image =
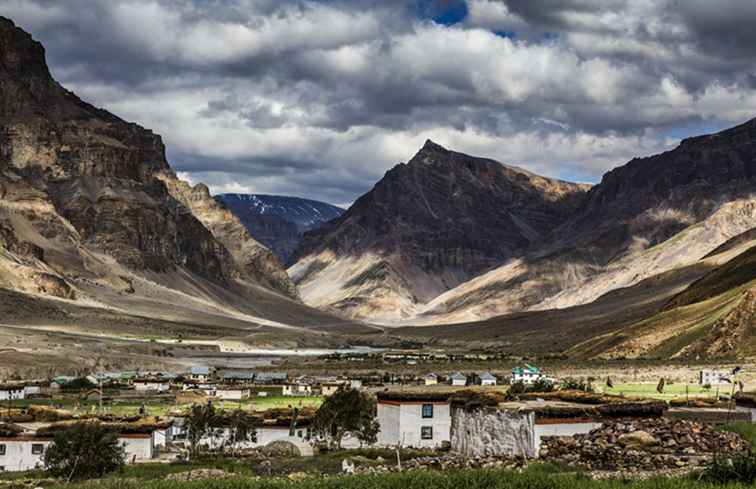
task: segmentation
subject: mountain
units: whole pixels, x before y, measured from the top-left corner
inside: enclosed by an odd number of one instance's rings
[[[253,236],[276,254],[283,262],[287,262],[302,238],[304,232],[317,229],[325,223],[340,216],[345,210],[323,202],[294,197],[257,194],[222,194],[214,197],[239,219],[249,232]]]
[[[716,134],[687,139],[674,149],[658,155],[636,159],[607,173],[586,195],[576,211],[547,238],[547,245],[534,252],[515,259],[434,299],[425,311],[427,322],[454,322],[475,320],[519,311],[561,308],[588,303],[613,290],[634,285],[648,277],[694,263],[730,239],[756,226],[756,119]]]
[[[289,272],[308,304],[337,310],[350,316],[377,319],[398,319],[414,316],[419,306],[440,294],[540,244],[552,230],[577,210],[588,187],[581,185],[540,177],[522,169],[448,150],[430,140],[407,164],[402,163],[389,170],[371,191],[359,198],[342,216],[327,223],[317,230],[305,233],[304,239],[292,257]]]
[[[298,303],[297,292],[278,259],[268,249],[253,239],[238,219],[210,196],[204,184],[192,187],[178,179],[166,160],[164,144],[158,135],[85,102],[53,80],[47,66],[43,47],[8,19],[0,18],[0,289],[8,301],[0,300],[0,326],[6,327],[18,318],[52,327],[59,316],[69,332],[83,325],[75,318],[90,314],[110,319],[89,324],[90,328],[106,328],[98,334],[109,335],[143,324],[142,334],[174,334],[182,328],[200,335],[213,334],[213,327],[263,331],[268,328],[297,329],[344,322]],[[47,317],[40,306],[38,318],[26,313],[42,301],[59,307],[70,302],[84,308]],[[164,325],[155,330],[149,329],[152,324]]]

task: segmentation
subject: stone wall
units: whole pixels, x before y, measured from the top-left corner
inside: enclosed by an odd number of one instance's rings
[[[500,411],[496,409],[479,409],[469,410],[462,407],[454,407],[452,411],[451,442],[451,450],[469,457],[498,456],[511,457],[523,456],[534,459],[537,455],[535,444],[535,415],[531,412]]]

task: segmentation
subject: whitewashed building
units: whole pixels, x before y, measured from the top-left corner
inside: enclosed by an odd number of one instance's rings
[[[198,382],[206,382],[210,380],[213,374],[214,369],[210,367],[191,367],[188,374],[189,379]]]
[[[496,386],[497,384],[497,379],[494,375],[489,372],[483,372],[479,377],[481,386]]]
[[[239,386],[218,386],[215,392],[215,398],[223,400],[232,400],[239,401],[247,399],[251,396],[251,389]]]
[[[133,382],[134,388],[136,391],[147,392],[168,392],[170,389],[170,385],[167,381],[152,379],[135,379]]]
[[[5,400],[21,400],[26,398],[26,393],[25,386],[21,385],[2,385],[0,388],[0,401]]]
[[[521,383],[527,385],[531,385],[539,380],[547,378],[540,372],[539,368],[529,365],[525,365],[525,367],[515,367],[512,371],[511,383]]]
[[[707,370],[700,370],[699,373],[699,385],[703,386],[704,385],[716,385],[730,382],[730,372],[725,371]]]
[[[313,395],[313,388],[311,384],[305,383],[290,383],[282,385],[282,395],[287,396],[309,396]]]
[[[43,455],[53,441],[52,437],[40,437],[24,434],[14,437],[0,437],[0,471],[25,471],[43,467]],[[119,442],[124,446],[126,463],[133,463],[154,458],[155,450],[154,433],[146,433],[142,434],[119,434]]]
[[[380,426],[377,443],[381,446],[396,446],[420,448],[437,448],[450,440],[451,412],[447,394],[440,393],[436,394],[422,393],[414,394],[402,392],[383,392],[378,394],[377,411],[377,419]]]
[[[467,384],[467,377],[459,372],[455,372],[449,376],[449,380],[451,385],[454,386],[466,386]]]
[[[438,375],[434,373],[427,373],[423,378],[424,385],[429,386],[438,384]]]

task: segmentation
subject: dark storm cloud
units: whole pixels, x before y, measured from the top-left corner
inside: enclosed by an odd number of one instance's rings
[[[754,56],[756,52],[756,4],[750,1],[598,0],[392,0],[381,2],[366,0],[118,0],[0,0],[0,14],[9,16],[45,44],[54,76],[82,97],[163,134],[174,167],[193,181],[206,180],[213,191],[251,191],[302,195],[344,204],[366,191],[392,165],[409,159],[427,137],[456,149],[521,165],[551,176],[596,180],[603,171],[636,155],[662,150],[674,143],[669,134],[682,134],[690,127],[721,127],[756,115]]]

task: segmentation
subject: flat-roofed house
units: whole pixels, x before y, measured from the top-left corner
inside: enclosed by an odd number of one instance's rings
[[[133,386],[136,391],[145,392],[166,392],[170,390],[170,385],[168,381],[164,380],[145,378],[138,378],[133,380]]]
[[[0,400],[21,400],[26,398],[26,391],[24,385],[12,385],[0,385]]]
[[[244,399],[248,399],[251,395],[251,389],[240,385],[221,385],[216,388],[215,397],[222,400],[235,400],[240,401]]]
[[[210,367],[198,366],[200,367],[191,367],[189,371],[188,377],[192,380],[198,382],[208,382],[211,378],[214,370]]]
[[[377,419],[380,426],[377,443],[381,446],[395,446],[421,448],[437,448],[450,441],[450,434],[451,418],[449,400],[450,393],[405,392],[399,391],[394,392],[388,391],[377,394]]]

